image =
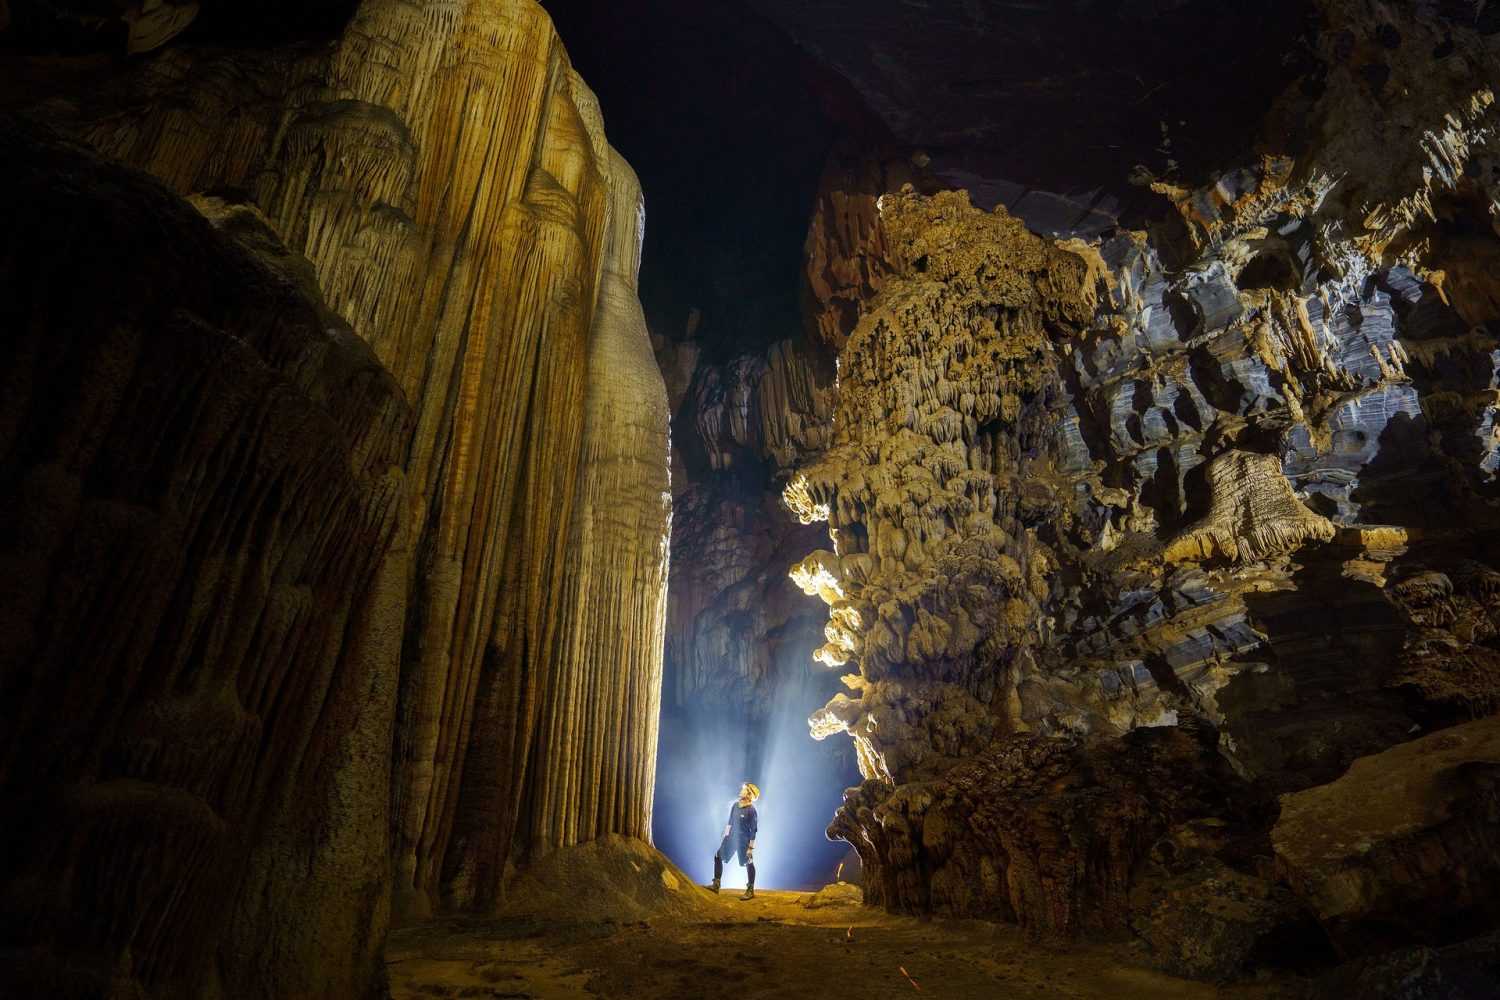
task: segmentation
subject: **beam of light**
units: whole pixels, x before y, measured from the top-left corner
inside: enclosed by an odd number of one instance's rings
[[[843,791],[860,780],[846,743],[813,741],[807,723],[808,714],[826,697],[827,675],[803,658],[800,671],[781,685],[774,700],[765,740],[759,839],[756,850],[758,883],[771,888],[816,889],[825,884],[827,869],[842,860],[848,845],[827,840],[825,829],[842,801]]]
[[[653,838],[657,846],[701,885],[712,878],[713,856],[720,844],[729,809],[743,779],[757,780],[749,770],[750,729],[743,718],[675,714],[663,714],[657,765],[656,799],[653,814]],[[745,873],[736,860],[726,860],[723,886],[737,888],[745,885]],[[757,842],[757,868],[759,873],[762,843]],[[757,880],[758,887],[766,884],[762,878]]]
[[[721,840],[728,813],[742,781],[749,780],[760,786],[759,829],[755,852],[757,888],[814,889],[826,884],[828,868],[837,866],[847,852],[847,845],[828,841],[824,832],[842,800],[843,790],[861,780],[846,742],[814,743],[808,728],[807,715],[829,698],[829,676],[811,662],[812,643],[790,643],[778,651],[775,667],[782,680],[767,711],[757,723],[726,712],[662,712],[653,827],[654,843],[700,885],[712,879],[713,855]],[[735,859],[725,859],[722,890],[744,887],[746,872]]]

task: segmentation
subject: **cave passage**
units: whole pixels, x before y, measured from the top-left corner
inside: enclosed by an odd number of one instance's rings
[[[922,0],[268,0],[0,0],[0,544],[0,998],[94,1000],[497,997],[786,997],[1231,1000],[1500,996],[1500,2],[1349,0]],[[758,785],[755,894],[733,857],[715,894],[704,888],[741,783]]]
[[[760,821],[756,850],[757,888],[816,889],[842,876],[846,880],[856,874],[857,861],[846,863],[848,844],[827,840],[824,830],[840,803],[843,789],[860,781],[851,755],[841,741],[815,742],[808,733],[807,715],[820,705],[820,686],[794,683],[780,686],[769,712],[761,718],[723,712],[697,716],[663,712],[658,756],[653,831],[655,845],[700,883],[712,877],[712,855],[719,844],[728,811],[742,779],[756,782],[763,792],[757,805]],[[724,868],[724,888],[739,888],[745,884],[745,870],[731,861]]]
[[[789,566],[827,540],[820,526],[801,527],[775,499],[787,474],[755,438],[756,406],[739,396],[739,386],[762,371],[768,346],[804,336],[800,293],[804,238],[830,146],[860,122],[853,103],[778,29],[751,11],[673,0],[635,10],[588,0],[555,0],[546,4],[578,70],[599,95],[611,137],[642,178],[647,218],[640,295],[663,371],[683,373],[667,383],[673,418],[674,535],[653,822],[654,843],[698,882],[708,881],[730,803],[744,779],[760,785],[757,888],[818,887],[832,880],[849,848],[824,836],[845,788],[860,781],[848,740],[813,741],[806,721],[839,687],[837,673],[811,660],[822,640],[822,609],[785,579]],[[749,428],[749,434],[720,435],[702,422],[705,413],[722,414],[724,426]],[[731,862],[725,869],[725,888],[743,886],[745,870]]]

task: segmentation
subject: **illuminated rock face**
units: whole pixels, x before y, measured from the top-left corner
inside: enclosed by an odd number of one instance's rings
[[[531,815],[527,840],[537,849],[576,844],[613,832],[649,841],[661,689],[672,503],[668,473],[668,414],[665,388],[651,351],[648,332],[636,292],[644,213],[640,185],[627,163],[616,153],[611,158],[611,224],[598,312],[591,337],[579,501],[570,531],[565,579],[562,654],[538,725],[535,762],[539,800]]]
[[[208,53],[172,48],[125,80],[52,115],[104,154],[152,173],[181,195],[230,191],[246,203],[215,209],[260,217],[270,234],[341,329],[349,326],[391,404],[364,428],[277,428],[297,447],[351,452],[322,458],[331,481],[280,480],[269,470],[226,516],[264,527],[267,546],[294,545],[297,531],[345,532],[321,551],[334,595],[246,602],[214,610],[213,641],[241,651],[263,640],[256,623],[269,614],[294,634],[263,666],[254,697],[316,714],[331,666],[379,639],[382,672],[354,670],[347,699],[378,685],[380,713],[362,716],[356,736],[320,728],[306,759],[288,757],[313,783],[339,774],[347,755],[374,756],[356,802],[340,794],[313,820],[328,841],[327,883],[295,877],[271,825],[242,830],[251,862],[243,925],[262,935],[219,966],[265,983],[268,995],[361,995],[374,990],[390,894],[398,915],[419,916],[441,907],[486,907],[500,895],[506,864],[611,832],[649,838],[670,517],[667,403],[635,293],[644,213],[639,182],[606,140],[599,104],[572,68],[543,8],[530,0],[416,4],[368,0],[331,47]],[[170,981],[196,993],[198,980],[174,967],[177,944],[134,942],[132,974],[150,989]],[[328,525],[279,524],[267,503],[309,504],[328,491]],[[221,890],[162,902],[171,926],[241,888],[214,884]],[[344,913],[342,925],[292,921],[300,905]],[[337,485],[341,468],[372,466],[375,485]],[[117,910],[100,903],[100,921],[126,921],[137,905],[123,898]],[[373,612],[358,604],[374,578],[389,592]],[[207,964],[216,944],[208,926],[190,941]],[[323,406],[349,407],[337,387],[314,387]],[[282,765],[270,759],[236,775],[257,782]],[[149,825],[119,838],[125,853],[152,837]],[[372,857],[357,864],[338,838],[353,837]],[[189,852],[194,864],[238,866],[220,855]],[[365,948],[354,961],[324,961],[323,954]],[[343,987],[296,977],[345,975]],[[335,902],[358,889],[361,910]],[[254,795],[292,795],[278,785]]]
[[[1490,219],[1493,44],[1452,22],[1413,19],[1395,50],[1363,4],[1326,4],[1355,40],[1317,100],[1292,92],[1272,116],[1300,118],[1312,144],[1297,155],[1270,155],[1199,190],[1154,183],[1182,216],[1181,236],[1123,232],[1095,242],[1038,238],[1006,214],[976,211],[962,194],[892,190],[871,171],[878,234],[823,210],[808,243],[854,256],[836,268],[814,257],[809,282],[833,328],[844,329],[832,446],[788,485],[785,501],[808,522],[827,521],[832,546],[796,564],[792,578],[831,607],[821,662],[845,670],[848,689],[810,719],[814,736],[851,735],[865,776],[829,830],[861,851],[869,899],[902,909],[1007,915],[1039,933],[1134,926],[1180,971],[1218,975],[1243,965],[1263,935],[1303,917],[1321,920],[1305,876],[1274,889],[1268,880],[1273,796],[1326,785],[1361,758],[1500,706],[1490,640],[1500,623],[1494,597],[1495,349],[1492,281],[1478,276],[1496,245]],[[1218,952],[1168,954],[1176,913],[1209,879],[1243,886],[1257,904],[1221,917]],[[1205,735],[1204,752],[1150,750],[1175,727]],[[1156,775],[1134,786],[1088,762],[1103,758]],[[1351,64],[1379,59],[1390,80],[1378,88]],[[1434,74],[1425,60],[1451,34],[1450,59]],[[1397,139],[1373,129],[1393,117],[1416,123]],[[1184,837],[1194,823],[1213,823],[1224,835]],[[1206,773],[1223,798],[1197,795]],[[1191,849],[1152,853],[1159,838]]]

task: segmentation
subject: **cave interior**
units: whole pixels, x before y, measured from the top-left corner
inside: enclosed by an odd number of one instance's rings
[[[1500,329],[1500,3],[1466,0],[644,0],[0,0],[0,499],[0,996],[104,1000],[279,998],[857,996],[1468,1000],[1500,996]],[[743,781],[756,783],[754,833],[735,833]]]

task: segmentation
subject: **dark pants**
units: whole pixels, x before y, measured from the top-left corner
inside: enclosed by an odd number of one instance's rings
[[[724,838],[719,849],[714,856],[714,881],[719,881],[722,877],[723,862],[726,857],[733,857],[737,855],[741,865],[747,868],[747,887],[753,888],[756,875],[754,863],[749,860],[747,855],[748,845],[734,842],[732,836]]]

